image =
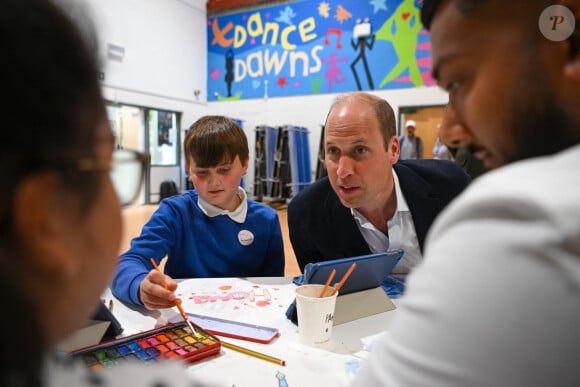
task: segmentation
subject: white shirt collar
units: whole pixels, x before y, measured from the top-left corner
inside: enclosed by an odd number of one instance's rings
[[[357,210],[351,209],[351,212],[357,221],[358,227],[370,250],[374,253],[397,249],[403,249],[405,253],[403,257],[397,264],[393,270],[393,273],[407,273],[422,260],[422,256],[411,213],[401,190],[398,178],[394,170],[393,171],[397,208],[392,218],[388,220],[388,237],[382,232],[377,229]]]
[[[395,190],[396,201],[397,205],[395,213],[394,212],[393,217],[399,212],[408,212],[409,210],[407,203],[401,190],[399,180],[397,174],[393,168],[393,174]],[[371,224],[357,209],[351,208],[351,213],[355,219],[357,219],[361,227],[370,228]]]
[[[207,216],[211,217],[215,217],[221,215],[226,215],[236,222],[239,223],[244,223],[246,218],[248,205],[246,192],[242,187],[238,187],[237,195],[241,200],[240,205],[233,211],[229,211],[215,206],[211,204],[206,201],[200,196],[198,196],[198,204],[201,209]]]

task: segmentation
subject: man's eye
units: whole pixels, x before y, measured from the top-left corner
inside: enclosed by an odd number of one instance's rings
[[[454,81],[447,83],[445,88],[448,92],[455,91],[459,88],[459,82],[457,81]]]
[[[338,153],[338,150],[335,148],[328,148],[326,151],[327,154],[330,155],[334,155]]]
[[[355,149],[355,153],[358,154],[364,154],[366,152],[366,148],[361,146],[360,147],[356,147]]]

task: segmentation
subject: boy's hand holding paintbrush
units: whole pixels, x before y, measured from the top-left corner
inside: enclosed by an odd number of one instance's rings
[[[164,257],[159,264],[159,270],[153,268],[143,280],[139,290],[139,295],[141,300],[146,308],[152,310],[169,308],[174,307],[176,298],[175,291],[177,288],[177,283],[170,277],[163,273],[167,257]]]

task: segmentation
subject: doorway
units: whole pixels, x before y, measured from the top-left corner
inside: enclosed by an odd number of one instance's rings
[[[180,147],[181,149],[180,128],[179,124],[181,115],[177,112],[153,109],[145,109],[145,131],[147,134],[147,149],[151,157],[150,166],[148,203],[158,203],[161,198],[160,189],[163,182],[172,181],[177,187],[180,193],[182,190],[182,178],[183,174]]]
[[[433,159],[433,149],[438,136],[437,127],[442,121],[446,105],[436,105],[432,106],[417,106],[399,107],[399,135],[405,134],[405,122],[409,120],[414,120],[416,123],[416,130],[415,134],[423,140],[424,150],[424,158],[429,159]]]
[[[144,124],[144,113],[142,108],[125,105],[107,103],[107,113],[110,125],[112,129],[115,140],[115,149],[128,149],[135,150],[146,153],[146,142]],[[144,204],[148,203],[147,199],[149,195],[150,188],[148,183],[149,179],[149,167],[145,172],[145,177],[138,197],[134,203],[137,204]]]

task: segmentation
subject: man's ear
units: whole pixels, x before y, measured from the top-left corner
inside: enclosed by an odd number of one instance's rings
[[[390,152],[392,157],[391,158],[391,164],[394,164],[398,162],[400,155],[400,144],[397,136],[392,136],[389,141],[388,146],[388,152]]]
[[[14,208],[14,220],[15,228],[28,260],[34,261],[33,266],[47,273],[60,275],[74,271],[74,263],[68,242],[67,234],[70,230],[70,215],[67,216],[66,210],[60,205],[57,196],[63,193],[58,188],[58,183],[56,174],[52,172],[45,172],[28,177],[20,183],[15,193]]]
[[[570,46],[570,51],[569,58],[564,70],[567,77],[576,81],[580,81],[580,0],[560,0],[559,4],[568,8],[573,13],[575,20],[575,28],[573,33],[567,40]]]

